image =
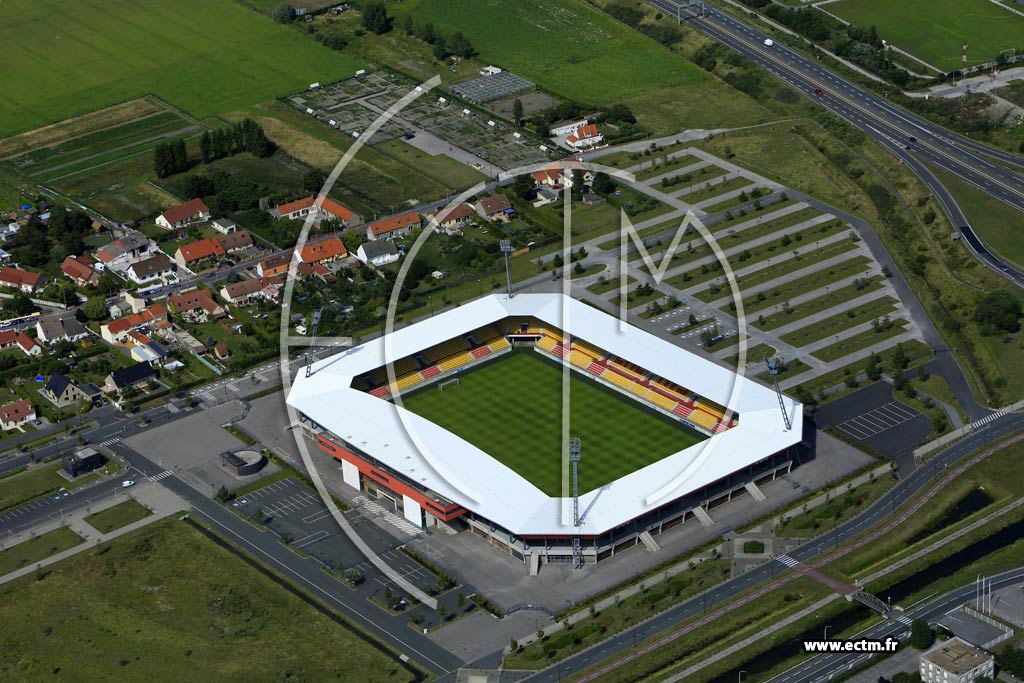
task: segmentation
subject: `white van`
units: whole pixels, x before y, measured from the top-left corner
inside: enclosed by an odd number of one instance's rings
[[[768,47],[772,47],[774,44],[773,40],[769,38],[764,40],[764,45]]]

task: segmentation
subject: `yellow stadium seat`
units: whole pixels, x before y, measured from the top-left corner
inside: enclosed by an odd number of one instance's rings
[[[628,386],[629,391],[637,395],[638,397],[643,398],[648,394],[649,390],[646,386],[634,382]]]
[[[648,397],[651,402],[660,407],[670,411],[675,407],[677,401],[673,400],[655,392],[651,392]]]
[[[489,345],[492,351],[499,351],[509,347],[510,345],[509,341],[505,337],[501,337]]]
[[[702,410],[698,409],[691,413],[688,419],[695,424],[706,429],[711,430],[714,426],[718,419],[712,415]]]
[[[606,379],[613,384],[628,390],[634,381],[615,372],[606,372],[601,378]]]
[[[726,410],[722,407],[710,402],[706,402],[702,400],[698,404],[698,409],[714,417],[716,421],[722,419]]]

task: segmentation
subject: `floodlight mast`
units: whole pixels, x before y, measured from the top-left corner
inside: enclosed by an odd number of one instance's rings
[[[510,265],[510,253],[514,250],[510,240],[504,239],[499,241],[500,250],[504,253],[507,282],[508,297],[513,298]]]
[[[573,438],[569,439],[568,450],[568,458],[572,466],[573,503],[574,525],[576,528],[576,532],[573,537],[573,549],[574,567],[579,570],[583,565],[582,550],[579,535],[579,530],[581,523],[579,512],[578,477],[578,465],[581,459],[581,438]]]
[[[786,427],[786,432],[792,428],[791,420],[786,410],[785,404],[778,380],[778,376],[776,362],[774,358],[769,358],[765,354],[764,360],[773,380],[773,386],[776,393],[783,419]]]
[[[322,312],[323,309],[318,309],[312,314],[310,346],[306,356],[307,363],[305,375],[307,378],[311,376],[312,372],[313,353],[315,346],[317,334]]]

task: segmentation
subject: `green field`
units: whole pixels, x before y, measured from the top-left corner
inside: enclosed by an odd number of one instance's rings
[[[368,683],[402,683],[413,680],[413,673],[397,664],[397,655],[385,654],[185,523],[166,519],[8,584],[0,588],[0,623],[12,624],[0,636],[4,651],[0,679],[23,681],[55,680],[176,682],[181,680],[237,682],[248,681],[364,681]]]
[[[523,476],[548,496],[562,496],[562,473],[566,447],[562,440],[562,366],[533,352],[516,352],[459,375],[461,383],[442,392],[431,386],[404,399],[405,407],[468,441]],[[571,436],[582,438],[586,466],[580,469],[580,491],[592,490],[705,439],[703,435],[571,371],[569,384]]]
[[[607,103],[655,89],[686,84],[707,86],[711,78],[697,66],[674,56],[665,48],[618,23],[610,17],[579,0],[520,0],[514,3],[503,0],[424,0],[413,16],[419,22],[431,22],[444,33],[463,32],[479,52],[479,59],[497,64],[560,95],[582,102]]]
[[[0,39],[7,48],[4,63],[4,87],[0,93],[0,137],[151,93],[200,118],[238,109],[299,90],[314,81],[327,82],[352,75],[359,66],[352,58],[324,47],[230,0],[136,0],[9,0],[0,5]]]
[[[827,11],[861,27],[876,26],[880,37],[943,70],[948,71],[961,67],[961,44],[968,43],[968,65],[994,60],[999,51],[1011,48],[1024,48],[1024,18],[987,0],[902,0],[896,3],[885,0],[843,0],[826,6]]]
[[[85,521],[98,531],[105,534],[150,516],[152,512],[146,507],[134,500],[130,499],[99,512],[85,517]]]
[[[51,531],[19,543],[0,552],[0,577],[22,568],[36,563],[58,553],[71,548],[83,542],[82,538],[68,527],[60,527]]]

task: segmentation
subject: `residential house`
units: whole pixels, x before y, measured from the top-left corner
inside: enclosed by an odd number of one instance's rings
[[[589,206],[597,206],[605,203],[605,198],[595,193],[583,193],[581,199],[583,204]]]
[[[16,289],[27,294],[32,294],[39,288],[42,278],[41,274],[23,270],[19,268],[8,266],[0,267],[0,287],[4,287]]]
[[[243,229],[228,234],[221,237],[216,236],[203,239],[179,247],[175,254],[175,260],[181,268],[190,268],[209,259],[217,259],[225,257],[227,254],[253,246],[252,234],[247,230]]]
[[[595,124],[588,124],[578,128],[566,138],[566,144],[574,150],[583,150],[592,148],[602,143],[603,137]]]
[[[41,355],[43,351],[42,347],[31,337],[23,332],[15,330],[0,331],[0,350],[4,350],[13,348],[17,348],[30,357]]]
[[[90,333],[73,315],[63,317],[49,316],[40,318],[36,324],[37,338],[48,344],[64,341],[73,342],[88,338]]]
[[[0,264],[6,263],[11,260],[11,255],[6,251],[0,248]]]
[[[421,226],[421,216],[416,212],[409,212],[370,223],[367,227],[367,238],[371,240],[386,239],[394,239],[406,235],[412,230]]]
[[[162,365],[167,357],[167,353],[165,349],[155,341],[147,338],[145,341],[134,346],[130,350],[130,354],[133,360],[147,363],[151,365]]]
[[[228,253],[234,253],[253,246],[254,243],[251,232],[246,229],[242,229],[233,232],[223,237],[215,238],[219,240],[224,251]]]
[[[199,323],[206,322],[211,318],[220,318],[226,315],[225,309],[214,300],[208,289],[196,289],[188,292],[171,295],[168,300],[172,310],[182,319],[189,322]]]
[[[148,362],[140,362],[134,365],[116,370],[107,376],[104,387],[105,391],[110,392],[122,392],[130,387],[137,386],[145,382],[155,380],[156,376],[154,368]]]
[[[347,250],[340,238],[334,236],[303,246],[298,253],[298,259],[300,263],[312,264],[310,263],[324,264],[347,258],[349,255]]]
[[[461,227],[468,222],[473,213],[473,207],[467,203],[461,203],[456,206],[448,210],[440,210],[427,216],[429,219],[435,221],[439,230],[448,234],[461,234]]]
[[[583,120],[567,121],[557,123],[549,129],[549,137],[558,137],[570,134],[580,128],[589,124],[588,119],[581,119]]]
[[[275,276],[259,278],[250,278],[224,286],[219,293],[222,299],[233,305],[244,306],[254,302],[259,299],[263,299],[275,302],[279,301],[280,293],[283,282]]]
[[[211,226],[218,232],[225,235],[238,231],[239,227],[235,222],[228,219],[221,218],[211,221]]]
[[[328,197],[316,198],[315,205],[317,210],[323,217],[337,220],[342,227],[358,224],[361,220],[361,217],[354,213],[351,209]]]
[[[483,197],[476,202],[475,209],[478,215],[487,220],[496,221],[507,222],[510,216],[514,211],[508,198],[506,195],[496,193],[486,197]]]
[[[61,265],[62,272],[78,286],[83,287],[92,286],[96,284],[99,280],[100,275],[95,268],[93,259],[87,256],[84,255],[80,256],[69,256],[65,258]]]
[[[268,257],[258,262],[256,272],[261,278],[265,277],[278,276],[287,274],[288,270],[294,254],[294,250],[290,249],[285,252]]]
[[[93,255],[103,268],[112,268],[123,267],[135,261],[155,253],[159,250],[156,244],[142,233],[137,231],[128,231],[124,236],[96,250]]]
[[[111,322],[102,324],[100,328],[102,338],[110,344],[125,344],[131,341],[130,332],[138,330],[149,330],[166,329],[169,325],[166,308],[162,304],[154,303],[140,311],[117,319]]]
[[[88,400],[87,394],[70,379],[66,376],[58,373],[50,376],[42,391],[43,396],[59,407],[63,407],[79,401]]]
[[[383,239],[366,242],[357,249],[357,259],[363,263],[379,267],[399,260],[399,253],[393,241],[389,239]]]
[[[534,207],[539,208],[555,202],[559,199],[559,193],[555,190],[546,188],[542,188],[536,192],[536,196],[532,204]]]
[[[269,210],[269,213],[276,218],[285,218],[293,220],[299,219],[304,217],[315,210],[314,197],[307,197],[298,200],[282,204]]]
[[[193,223],[208,220],[211,215],[209,209],[201,199],[196,198],[176,207],[169,209],[158,216],[155,222],[159,226],[169,230],[183,228]]]
[[[532,173],[533,180],[537,186],[547,186],[556,188],[560,188],[565,181],[562,169],[558,167],[551,167]]]
[[[0,406],[0,427],[5,431],[9,431],[17,428],[36,419],[36,412],[31,402],[27,398],[16,402]]]
[[[137,284],[144,284],[156,280],[166,281],[170,279],[176,279],[177,273],[176,264],[164,252],[158,252],[148,258],[132,263],[126,270],[128,277]]]

